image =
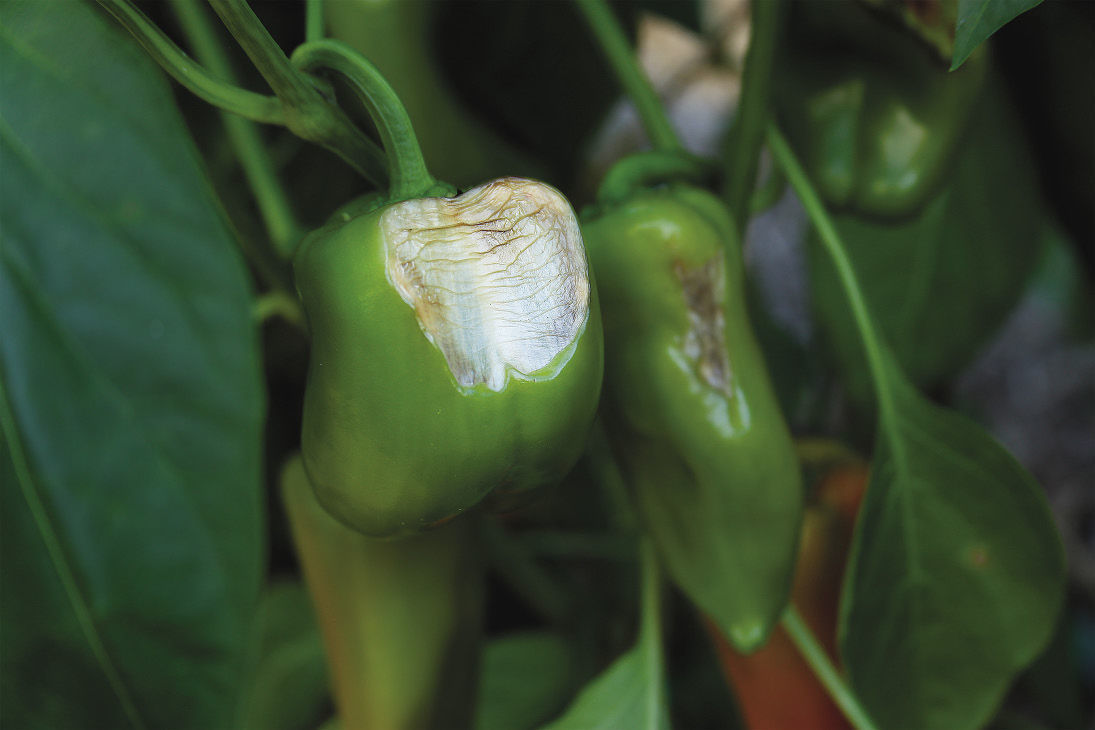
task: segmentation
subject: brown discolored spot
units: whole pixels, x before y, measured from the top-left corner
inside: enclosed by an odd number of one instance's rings
[[[682,285],[682,293],[688,310],[689,328],[684,340],[684,354],[694,362],[699,378],[711,387],[727,395],[731,395],[731,372],[725,336],[725,264],[723,255],[720,251],[716,256],[701,266],[689,269],[680,262],[675,263],[675,272]]]
[[[967,561],[969,565],[976,569],[982,569],[988,564],[990,557],[988,549],[983,545],[975,545],[968,550],[967,555]]]

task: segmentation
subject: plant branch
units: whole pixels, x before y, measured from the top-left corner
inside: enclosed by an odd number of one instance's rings
[[[387,181],[387,173],[382,152],[338,107],[324,98],[305,75],[296,70],[249,6],[245,0],[209,0],[210,4],[267,82],[286,106],[286,123],[291,131],[306,140],[319,144],[336,153],[374,184],[382,187]]]
[[[662,151],[676,151],[684,149],[656,92],[637,61],[635,54],[613,13],[604,0],[575,0],[580,11],[617,76],[626,93],[636,107],[646,131],[655,149]]]
[[[645,695],[648,708],[645,717],[654,718],[660,716],[665,699],[664,662],[662,646],[661,617],[661,598],[662,584],[660,568],[652,540],[647,536],[642,539],[640,547],[641,581],[641,627],[639,637],[640,644],[648,660],[642,665],[657,668],[652,676],[647,677],[648,686]]]
[[[801,654],[846,717],[857,730],[877,730],[876,726],[814,636],[793,605],[787,608],[781,620],[782,625]]]
[[[132,34],[153,60],[186,89],[213,106],[256,122],[286,125],[286,119],[282,103],[277,97],[264,95],[234,86],[213,76],[174,44],[159,28],[128,0],[98,0],[101,6]]]
[[[782,16],[782,3],[778,0],[763,0],[750,4],[752,14],[750,43],[746,58],[742,84],[742,94],[733,127],[730,132],[727,147],[727,175],[725,195],[728,206],[736,218],[739,233],[744,233],[751,212],[749,204],[756,179],[759,157],[769,113],[772,69]]]
[[[253,302],[253,316],[260,324],[273,317],[279,316],[292,325],[303,332],[307,333],[307,327],[302,309],[298,299],[283,290],[276,290],[260,296]]]
[[[879,405],[880,419],[886,430],[893,431],[892,427],[896,420],[896,410],[892,400],[887,366],[879,336],[875,330],[861,289],[843,244],[820,198],[784,137],[773,122],[767,128],[767,144],[778,165],[782,168],[792,186],[795,190],[836,268],[867,354],[867,359]]]
[[[389,198],[392,202],[434,195],[446,195],[455,193],[455,189],[440,184],[429,174],[409,117],[399,97],[381,73],[366,59],[346,44],[333,40],[325,39],[306,43],[297,48],[292,57],[292,66],[307,73],[328,70],[340,75],[349,85],[365,107],[378,131],[387,158],[390,181]]]
[[[322,0],[306,0],[305,39],[308,42],[319,40],[324,37],[324,27],[323,4]]]
[[[491,565],[521,597],[545,619],[554,624],[561,624],[572,614],[573,602],[569,593],[549,574],[542,569],[525,546],[492,519],[482,520],[482,536]]]
[[[289,199],[279,179],[267,148],[255,126],[246,120],[230,114],[222,114],[222,122],[254,196],[267,233],[278,255],[285,259],[291,256],[302,230],[295,219]],[[199,0],[175,0],[172,6],[198,58],[217,74],[227,79],[233,76],[231,65]]]

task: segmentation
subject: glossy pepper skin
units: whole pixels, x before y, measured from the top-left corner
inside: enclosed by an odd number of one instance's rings
[[[320,626],[342,729],[426,730],[441,727],[459,730],[472,727],[482,633],[483,559],[473,518],[461,518],[430,532],[400,540],[381,540],[367,537],[335,520],[316,500],[299,457],[292,458],[282,471],[281,490],[297,553]]]
[[[950,170],[981,89],[987,65],[984,53],[975,54],[961,69],[951,73],[933,49],[902,28],[879,19],[858,3],[800,3],[793,4],[787,53],[783,54],[778,68],[775,101],[780,122],[824,200],[836,208],[878,218],[898,218],[914,215],[937,191]]]
[[[376,207],[367,200],[339,214],[304,241],[294,263],[297,286],[311,328],[312,350],[304,403],[302,446],[304,464],[319,501],[345,524],[372,536],[409,535],[469,509],[494,490],[503,502],[561,478],[579,457],[598,402],[602,371],[602,334],[597,300],[574,212],[557,190],[533,181],[505,177],[454,198],[429,198]]]
[[[588,250],[597,274],[605,325],[606,351],[605,405],[610,434],[645,523],[672,578],[741,651],[753,651],[765,641],[787,600],[803,501],[801,480],[793,447],[744,308],[742,262],[734,225],[722,202],[705,191],[681,182],[633,194],[622,202],[593,211],[584,226]]]

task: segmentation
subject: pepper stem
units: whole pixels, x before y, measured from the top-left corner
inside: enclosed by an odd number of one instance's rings
[[[675,151],[684,149],[655,90],[639,65],[627,39],[608,5],[602,0],[575,0],[577,5],[628,96],[637,108],[645,130],[655,148],[660,151]]]
[[[613,166],[605,175],[598,189],[597,198],[599,202],[607,204],[619,203],[630,198],[637,192],[655,185],[675,180],[685,180],[699,184],[714,176],[716,171],[711,161],[683,152],[648,151],[629,155]]]
[[[343,77],[364,105],[376,127],[388,160],[390,181],[389,196],[391,202],[423,197],[455,194],[455,189],[434,179],[428,171],[408,114],[394,90],[372,63],[348,46],[336,40],[323,39],[304,43],[292,55],[291,62],[296,68],[311,73],[324,68]]]

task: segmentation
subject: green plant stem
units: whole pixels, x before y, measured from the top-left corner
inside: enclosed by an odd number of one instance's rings
[[[782,3],[778,0],[761,0],[751,3],[751,39],[745,62],[742,84],[742,93],[735,120],[727,144],[727,173],[725,199],[736,220],[740,233],[744,233],[750,214],[749,202],[755,185],[760,152],[769,115],[772,70],[782,14]]]
[[[323,4],[322,0],[306,0],[305,39],[308,42],[319,40],[324,37],[324,25]]]
[[[185,88],[211,105],[253,121],[271,124],[286,124],[282,102],[276,96],[266,96],[240,88],[214,77],[179,48],[150,20],[128,0],[98,0],[99,4],[133,35],[152,59]]]
[[[285,55],[245,0],[209,0],[210,4],[278,97],[295,109],[306,109],[312,104],[316,91],[305,78],[294,70]]]
[[[350,47],[339,41],[324,39],[303,44],[293,53],[292,62],[294,67],[310,74],[323,69],[339,74],[347,82],[365,106],[380,135],[382,146],[387,156],[390,180],[389,199],[394,202],[433,195],[456,193],[452,186],[441,186],[429,173],[407,112],[398,96],[384,77],[370,62]]]
[[[306,331],[307,327],[303,312],[298,299],[286,291],[276,290],[260,296],[255,300],[253,307],[253,315],[258,322],[263,323],[272,317],[279,316],[302,331]]]
[[[783,135],[773,123],[769,123],[766,136],[768,146],[777,163],[783,170],[800,199],[837,271],[850,306],[866,352],[875,392],[879,405],[880,421],[885,430],[892,433],[896,422],[896,411],[892,399],[888,372],[880,339],[874,328],[863,294],[844,246],[821,200]]]
[[[658,668],[651,676],[647,677],[647,689],[645,696],[647,707],[646,717],[653,718],[662,714],[665,688],[661,631],[661,594],[662,588],[661,571],[653,544],[649,537],[643,537],[640,546],[641,583],[641,619],[639,641],[647,660],[642,666]]]
[[[781,622],[794,644],[845,716],[857,730],[877,730],[875,725],[833,664],[797,611],[793,606],[789,606],[783,615]]]
[[[491,565],[520,596],[546,620],[554,624],[563,624],[572,613],[573,602],[570,596],[555,579],[541,568],[524,544],[513,537],[493,519],[484,519],[482,523],[482,537]]]
[[[295,69],[254,13],[245,0],[209,0],[210,4],[286,108],[286,123],[291,131],[306,140],[322,145],[337,154],[366,178],[379,187],[387,183],[387,173],[382,152],[339,108],[325,99],[306,76]]]
[[[612,455],[608,437],[603,424],[599,418],[594,423],[588,441],[586,455],[605,500],[613,526],[620,532],[634,534],[638,532],[638,520],[630,500],[626,483],[617,463]]]
[[[597,201],[610,204],[623,202],[641,190],[669,180],[685,180],[698,184],[714,177],[715,171],[709,160],[682,151],[674,152],[648,151],[630,155],[613,165],[603,178],[597,193]]]
[[[613,13],[604,0],[575,0],[580,11],[617,76],[626,93],[636,107],[646,131],[655,149],[662,151],[676,151],[684,149],[655,90],[639,65],[634,52]]]
[[[301,228],[296,221],[285,189],[280,181],[266,146],[262,140],[258,129],[248,121],[232,114],[222,114],[221,119],[254,197],[268,235],[278,255],[287,259],[292,253],[301,235]],[[233,73],[230,62],[199,0],[175,0],[172,7],[197,57],[215,73],[226,79],[233,79]]]

